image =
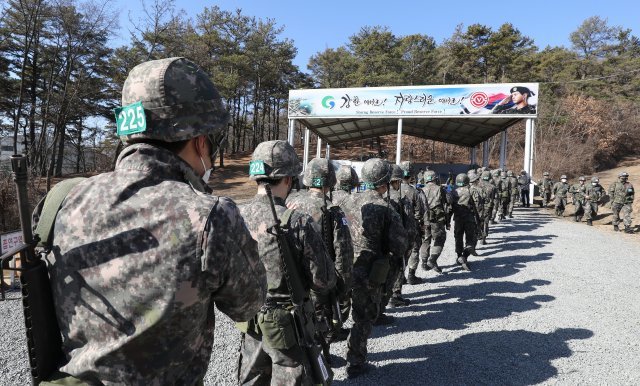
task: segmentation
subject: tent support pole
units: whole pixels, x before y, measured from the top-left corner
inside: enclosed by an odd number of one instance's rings
[[[489,141],[487,140],[483,142],[483,157],[482,166],[484,167],[488,167],[489,165]]]
[[[397,137],[396,152],[396,164],[399,165],[401,161],[402,143],[402,135],[403,121],[401,117],[400,119],[398,119]]]
[[[507,130],[505,129],[501,134],[500,155],[500,165],[499,167],[503,170],[505,169],[506,165],[506,158],[507,138]]]
[[[321,158],[322,144],[322,140],[318,135],[317,137],[317,145],[316,154],[316,158]]]
[[[303,170],[306,170],[306,167],[309,161],[309,150],[310,132],[308,128],[305,129],[304,142],[303,165]]]
[[[294,129],[295,125],[295,119],[289,119],[288,136],[287,140],[290,145],[293,146],[294,146],[294,139],[295,133]]]

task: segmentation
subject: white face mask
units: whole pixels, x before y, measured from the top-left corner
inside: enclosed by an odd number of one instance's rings
[[[596,182],[592,182],[592,185],[595,186],[598,184]]]
[[[562,182],[567,182],[567,179],[561,179]]]
[[[200,157],[200,158],[202,165],[205,170],[205,172],[202,178],[205,184],[207,184],[210,178],[211,173],[213,169],[211,168],[207,169],[202,157]]]

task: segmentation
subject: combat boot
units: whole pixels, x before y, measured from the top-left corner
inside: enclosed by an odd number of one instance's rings
[[[416,276],[415,275],[415,271],[417,270],[409,268],[408,276],[407,279],[407,283],[410,285],[415,285],[420,284],[422,283],[422,279]]]
[[[579,222],[579,217],[577,216],[576,215],[574,221],[577,222]]]
[[[437,265],[437,261],[438,255],[431,255],[431,256],[426,263],[428,268],[433,270],[438,273],[442,273],[442,272],[441,268]]]
[[[633,229],[629,226],[626,226],[625,224],[625,233],[629,234],[633,234],[634,233]]]
[[[484,238],[481,240],[481,244],[484,245],[488,244],[486,242],[486,238]]]
[[[618,225],[614,225],[613,228],[614,232],[617,232],[621,230],[619,228]]]
[[[372,366],[366,363],[362,363],[360,364],[349,364],[346,369],[347,373],[347,378],[349,379],[353,379],[368,372],[371,368]]]
[[[384,325],[389,325],[393,323],[395,319],[393,316],[387,315],[383,313],[380,313],[374,322],[373,325],[377,326]]]
[[[400,294],[396,294],[394,293],[390,299],[389,301],[389,305],[393,307],[400,307],[407,306],[410,304],[410,300],[408,299],[403,298]]]
[[[509,214],[509,218],[513,218],[513,215],[511,214]]]
[[[498,223],[493,219],[492,220],[491,218],[490,223],[494,225]]]
[[[592,221],[590,218],[588,221],[587,219],[587,224],[588,226],[592,226]]]
[[[463,252],[463,255],[458,257],[456,261],[457,264],[462,266],[463,269],[467,271],[470,271],[470,269],[467,262],[467,258],[468,254],[466,256]]]

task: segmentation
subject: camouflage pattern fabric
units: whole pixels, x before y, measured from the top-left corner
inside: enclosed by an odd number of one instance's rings
[[[498,183],[497,188],[500,201],[499,210],[499,218],[504,219],[508,215],[509,211],[509,207],[511,200],[511,193],[510,195],[511,187],[510,182],[508,178],[503,178],[501,177]]]
[[[354,194],[357,194],[355,193],[350,193],[343,190],[337,190],[332,192],[331,202],[335,205],[341,208],[345,208],[345,207],[349,206],[349,202]]]
[[[238,383],[242,385],[313,385],[311,378],[307,376],[304,371],[303,360],[305,359],[305,355],[300,346],[295,345],[289,349],[283,350],[277,350],[262,342],[261,336],[250,333],[242,334],[240,353],[238,360]]]
[[[567,203],[567,195],[570,188],[569,184],[565,182],[559,181],[554,184],[552,191],[555,198],[555,210],[557,215],[562,215],[566,207]]]
[[[476,221],[476,216],[480,216],[475,209],[482,205],[482,201],[478,191],[467,186],[457,188],[451,193],[454,213],[454,219],[455,223],[454,227],[455,249],[458,256],[462,255],[464,250],[474,250],[477,243],[477,229],[478,225]]]
[[[514,207],[516,202],[519,201],[519,193],[518,182],[517,178],[512,176],[513,177],[508,177],[511,189],[511,194],[510,201],[508,207],[508,213],[511,217],[512,216]]]
[[[281,140],[276,140],[272,141],[266,141],[259,144],[254,151],[252,157],[252,161],[264,161],[264,174],[252,175],[250,177],[253,181],[268,178],[280,178],[290,176],[298,176],[302,170],[302,166],[293,148],[288,142]]]
[[[385,258],[396,251],[405,251],[408,246],[407,234],[403,226],[399,215],[389,207],[378,192],[374,190],[368,190],[356,195],[345,212],[351,227],[351,231],[354,247],[353,285],[352,300],[352,318],[354,322],[348,341],[347,362],[352,365],[366,363],[367,341],[371,331],[371,326],[377,316],[381,298],[381,287],[370,284],[369,276],[374,260]]]
[[[551,193],[552,195],[553,181],[549,178],[545,177],[544,176],[542,180],[538,181],[537,185],[539,186],[540,192],[543,202],[543,207],[546,207],[550,201]]]
[[[482,230],[483,238],[487,237],[489,233],[489,229],[490,221],[493,217],[494,211],[493,207],[497,196],[497,190],[494,185],[490,181],[483,180],[478,184],[484,193],[484,206],[482,219],[483,223],[482,226]]]
[[[572,194],[573,199],[572,200],[575,208],[574,217],[575,215],[578,222],[579,220],[585,212],[585,207],[586,199],[585,199],[587,187],[584,183],[578,183],[571,186],[569,193]]]
[[[417,266],[419,261],[419,252],[421,247],[423,236],[425,223],[428,222],[428,205],[426,197],[423,191],[412,186],[403,181],[401,185],[401,191],[403,196],[408,202],[413,211],[412,214],[415,220],[415,237],[410,237],[411,251],[407,265],[414,270]]]
[[[421,262],[433,256],[437,260],[441,253],[446,240],[446,216],[445,211],[446,193],[443,187],[433,182],[428,182],[422,189],[426,200],[428,211],[427,209],[423,238],[419,254]],[[417,261],[410,261],[409,268],[413,269],[417,269]],[[433,240],[433,247],[430,246]]]
[[[90,178],[76,186],[68,195],[57,216],[54,232],[54,248],[48,259],[56,311],[64,341],[63,350],[69,360],[60,370],[86,382],[110,384],[195,384],[202,381],[212,355],[215,306],[235,321],[249,320],[263,303],[266,290],[265,269],[258,257],[257,248],[234,202],[229,199],[210,195],[201,179],[185,161],[169,151],[146,144],[136,144],[125,148],[120,154],[114,171]]]
[[[604,193],[603,187],[599,184],[593,185],[592,184],[587,186],[586,194],[585,213],[585,218],[588,220],[593,220],[598,213],[599,201],[603,197]]]
[[[628,182],[617,181],[612,184],[609,189],[609,194],[611,198],[612,202],[611,206],[613,214],[612,224],[615,226],[620,223],[620,218],[622,217],[625,227],[631,227],[632,221],[631,217],[635,191],[633,185]]]
[[[295,259],[299,264],[296,271],[291,274],[299,274],[306,291],[312,290],[321,295],[328,293],[336,284],[335,267],[328,254],[316,224],[310,216],[295,210],[289,222],[288,241]],[[291,305],[290,295],[283,270],[281,257],[276,238],[267,231],[274,223],[268,196],[259,193],[250,201],[240,206],[241,213],[247,220],[247,226],[252,235],[257,241],[260,258],[266,268],[268,289],[267,302],[286,308]],[[256,341],[259,337],[249,337],[245,334],[241,350],[242,354],[239,365],[239,381],[253,385],[259,379],[268,380],[270,376],[289,377],[287,383],[307,383],[311,381],[304,373],[302,366],[304,358],[301,350],[292,349],[286,350],[266,349],[264,343]],[[273,197],[278,218],[282,218],[286,208],[283,198]],[[271,357],[271,368],[269,368],[265,355]],[[271,378],[271,384],[283,384],[275,379]],[[273,352],[280,352],[272,356]]]
[[[146,62],[138,65],[131,70],[123,86],[122,99],[122,107],[141,101],[147,121],[147,129],[143,132],[120,136],[121,140],[126,143],[148,139],[170,142],[185,140],[201,135],[210,135],[226,129],[229,115],[223,105],[221,97],[209,78],[198,66],[184,58],[177,57]]]

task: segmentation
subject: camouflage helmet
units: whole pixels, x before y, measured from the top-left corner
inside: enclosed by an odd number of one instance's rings
[[[436,172],[432,170],[427,170],[426,172],[425,170],[424,177],[425,183],[431,182],[435,182],[437,178]]]
[[[479,176],[475,171],[473,171],[467,175],[469,179],[469,182],[472,183],[479,180],[480,177]]]
[[[565,175],[561,175],[560,179],[562,180],[563,179],[567,179],[567,176]]]
[[[325,158],[313,158],[307,165],[304,171],[302,181],[305,186],[314,188],[333,187],[337,181],[334,169],[329,160]]]
[[[586,181],[586,178],[584,176],[580,176],[578,180],[581,181]]]
[[[481,176],[483,180],[487,181],[491,179],[491,172],[487,170],[483,171]]]
[[[351,166],[347,165],[342,165],[336,173],[336,179],[338,184],[343,187],[353,188],[359,184],[359,179],[357,174]]]
[[[424,184],[424,171],[422,170],[418,172],[417,177],[417,183],[420,184]]]
[[[367,186],[367,188],[376,188],[389,183],[391,175],[391,165],[387,162],[379,158],[371,158],[364,163],[361,170],[362,180]]]
[[[593,176],[591,179],[591,182],[594,183],[599,183],[599,178],[597,176]]]
[[[543,176],[548,177],[550,175],[549,172],[545,172],[544,171]]]
[[[409,161],[402,161],[399,166],[401,169],[403,173],[403,177],[406,178],[406,177],[410,177],[411,173],[411,165]]]
[[[500,174],[500,176],[503,180],[504,179],[508,177],[508,173],[506,171],[502,171]]]
[[[618,176],[619,178],[623,178],[624,179],[629,177],[629,174],[628,173],[623,171],[624,172],[621,172]]]
[[[470,179],[468,175],[464,173],[461,173],[456,176],[456,181],[455,179],[456,186],[465,186],[469,184],[470,180]]]
[[[208,135],[214,146],[219,145],[226,130],[229,115],[216,88],[204,71],[187,59],[180,57],[170,58],[145,62],[133,68],[125,81],[122,92],[122,108],[116,110],[116,118],[121,121],[120,117],[124,118],[123,125],[118,124],[118,134],[123,142],[128,143],[140,142],[144,140],[157,140],[167,142],[175,142],[189,139],[202,135]],[[126,126],[126,116],[136,117],[135,122],[139,124],[142,118],[137,115],[142,107],[146,121],[146,129],[137,133],[132,125]],[[123,132],[123,126],[129,130]],[[141,106],[135,106],[139,101]]]
[[[404,171],[399,165],[393,164],[391,166],[391,174],[390,181],[395,181],[402,180],[404,177]]]
[[[281,140],[274,140],[260,143],[255,149],[253,153],[249,168],[250,178],[253,180],[280,178],[291,176],[297,177],[301,171],[301,164],[294,149],[288,142]]]
[[[513,171],[509,170],[507,172],[507,176],[509,177],[513,177],[514,175],[513,176]]]
[[[501,169],[496,169],[491,172],[492,176],[500,176],[502,172]]]

